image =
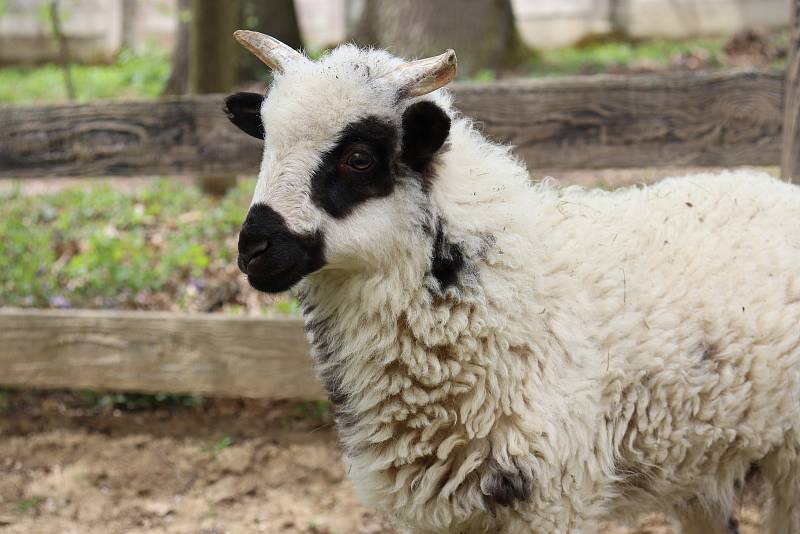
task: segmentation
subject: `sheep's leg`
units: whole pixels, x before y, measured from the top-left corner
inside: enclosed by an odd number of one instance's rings
[[[760,464],[770,489],[770,495],[767,518],[767,532],[771,534],[800,533],[800,443],[791,443],[772,453]]]
[[[738,524],[731,516],[728,510],[724,510],[721,508],[711,508],[701,505],[699,501],[693,500],[675,511],[681,530],[681,534],[738,534]]]

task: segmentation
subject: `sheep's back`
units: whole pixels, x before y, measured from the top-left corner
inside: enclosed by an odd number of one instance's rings
[[[567,352],[586,355],[585,344],[592,346],[586,368],[601,378],[597,381],[610,439],[620,456],[625,488],[640,502],[644,494],[663,499],[666,491],[685,484],[686,492],[707,480],[713,485],[722,473],[732,481],[795,429],[800,418],[800,291],[800,189],[756,172],[740,172],[669,179],[653,186],[605,192],[570,189],[548,194],[531,226],[531,258],[535,291],[529,296],[531,316],[554,309],[558,322],[571,325],[562,336]]]

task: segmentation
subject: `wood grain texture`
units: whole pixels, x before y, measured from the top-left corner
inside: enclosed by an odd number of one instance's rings
[[[222,111],[223,99],[221,94],[169,98],[156,101],[119,101],[90,104],[25,107],[0,107],[0,123],[4,132],[0,137],[0,176],[54,176],[58,177],[79,176],[189,174],[206,175],[230,173],[253,173],[257,171],[261,153],[261,143],[243,134],[229,122]]]
[[[465,114],[477,117],[488,135],[516,146],[516,153],[526,161],[534,173],[537,168],[581,169],[598,168],[764,165],[777,165],[780,159],[783,111],[783,74],[747,71],[728,71],[713,73],[680,73],[640,76],[604,76],[496,83],[489,85],[459,88],[456,101]]]
[[[163,313],[78,310],[42,310],[0,309],[0,385],[14,387],[90,389],[147,392],[196,393],[219,396],[313,399],[325,398],[323,389],[313,373],[302,322],[298,320],[272,320],[214,315],[178,315]]]
[[[494,82],[489,84],[454,84],[457,105],[465,116],[473,117],[486,134],[495,139],[516,145],[515,151],[534,171],[538,168],[567,169],[619,167],[777,165],[781,160],[784,74],[746,71],[730,71],[714,73],[685,73],[636,76],[599,76]],[[261,153],[260,143],[235,129],[221,111],[223,95],[205,95],[148,102],[114,102],[36,107],[0,107],[0,177],[140,175],[175,174],[257,173]]]
[[[781,164],[783,179],[795,181],[800,180],[800,0],[790,0],[791,10],[791,37],[789,46],[785,95],[784,138]]]

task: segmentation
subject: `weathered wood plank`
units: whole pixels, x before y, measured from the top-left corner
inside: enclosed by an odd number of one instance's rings
[[[729,71],[703,74],[687,73],[634,76],[597,76],[455,85],[456,102],[464,115],[473,117],[490,137],[517,145],[516,152],[532,169],[682,166],[778,165],[781,155],[784,73]],[[222,95],[206,95],[147,102],[108,102],[93,104],[28,107],[0,107],[0,177],[245,173],[256,173],[261,154],[259,142],[240,133],[221,113]]]
[[[783,74],[746,71],[729,71],[713,73],[680,73],[629,77],[613,76],[496,83],[479,87],[460,87],[455,101],[467,114],[478,118],[488,135],[516,145],[516,153],[525,160],[533,171],[539,168],[577,169],[619,167],[777,165],[780,159],[783,111]]]
[[[78,310],[44,310],[0,309],[0,385],[16,387],[89,389],[152,392],[189,392],[220,396],[315,399],[324,397],[323,390],[312,371],[301,320],[273,320],[215,315],[178,315],[163,313]]]
[[[800,0],[791,0],[791,38],[789,47],[785,96],[784,136],[782,158],[782,176],[787,180],[795,181],[800,180]]]
[[[0,107],[0,123],[4,132],[0,137],[0,176],[79,176],[244,173],[252,173],[257,168],[260,157],[260,144],[244,135],[229,123],[222,111],[222,98],[219,94],[171,98],[156,101],[119,101],[90,104],[25,107]]]

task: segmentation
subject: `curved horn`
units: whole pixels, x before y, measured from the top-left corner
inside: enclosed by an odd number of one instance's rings
[[[444,86],[455,78],[457,62],[456,54],[452,49],[448,49],[444,54],[427,58],[408,62],[396,68],[382,77],[400,86],[401,98],[411,98],[427,94]]]
[[[233,33],[235,39],[246,48],[271,69],[280,72],[285,72],[287,66],[291,63],[302,61],[308,61],[304,55],[278,40],[264,34],[258,32],[246,30],[238,30]]]

